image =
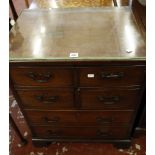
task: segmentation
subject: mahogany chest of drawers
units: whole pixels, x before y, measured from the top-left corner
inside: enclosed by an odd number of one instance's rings
[[[132,13],[129,8],[106,8],[104,9],[56,9],[48,11],[46,10],[25,10],[18,19],[16,24],[10,32],[10,84],[15,96],[32,132],[32,140],[35,145],[48,142],[56,141],[89,142],[109,142],[117,145],[126,146],[130,143],[137,112],[140,106],[142,93],[143,93],[145,81],[145,43],[134,18]]]

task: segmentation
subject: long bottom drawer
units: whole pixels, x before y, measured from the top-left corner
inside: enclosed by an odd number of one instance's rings
[[[115,139],[117,138],[122,139],[127,137],[128,133],[128,128],[126,127],[91,127],[62,127],[56,128],[58,127],[44,126],[34,126],[32,127],[33,131],[33,136],[40,138],[64,137],[82,138],[86,137],[87,138],[98,138],[111,139]]]

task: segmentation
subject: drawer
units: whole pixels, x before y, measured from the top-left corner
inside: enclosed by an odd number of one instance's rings
[[[43,67],[24,67],[22,68],[11,68],[10,70],[10,74],[13,81],[15,85],[28,86],[43,86],[54,87],[71,86],[73,85],[73,73],[71,68],[61,68]]]
[[[44,109],[69,109],[67,108],[73,109],[74,107],[74,90],[68,88],[60,89],[56,88],[58,89],[52,89],[34,90],[30,89],[24,90],[18,90],[17,92],[21,100],[24,107],[27,108]]]
[[[90,138],[109,139],[113,139],[117,138],[121,139],[122,138],[126,138],[128,134],[128,129],[125,127],[114,127],[116,126],[110,127],[65,127],[57,128],[49,126],[34,126],[32,127],[33,131],[33,136],[40,138],[50,138],[57,137],[72,138],[70,137],[77,138],[84,138],[88,137]]]
[[[93,86],[99,87],[103,86],[108,87],[121,86],[140,85],[142,85],[144,81],[145,75],[145,67],[143,66],[107,66],[103,67],[95,67],[79,68],[80,80],[80,86],[83,87],[95,87]]]
[[[38,124],[39,125],[58,125],[56,126],[63,125],[70,126],[87,125],[91,126],[100,125],[129,125],[131,121],[133,115],[133,111],[39,111],[29,110],[25,110],[26,115],[29,120],[30,124],[34,125]]]
[[[115,110],[113,109],[121,110],[136,109],[134,108],[138,105],[139,99],[139,97],[141,93],[141,90],[137,88],[128,89],[124,89],[114,88],[112,89],[80,89],[80,94],[81,108],[84,109],[104,109]]]

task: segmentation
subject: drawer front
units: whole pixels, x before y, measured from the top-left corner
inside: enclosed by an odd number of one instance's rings
[[[89,89],[82,89],[80,90],[80,94],[81,108],[84,109],[109,109],[111,110],[116,109],[120,110],[135,109],[135,108],[137,105],[139,98],[140,93],[141,93],[139,89],[120,89],[116,88],[118,89],[109,89],[105,90]]]
[[[10,74],[13,81],[15,85],[28,86],[42,86],[55,87],[72,86],[73,86],[73,74],[72,69],[64,68],[60,67],[62,68],[43,67],[32,67],[28,68],[24,67],[26,68],[11,68],[10,70]]]
[[[37,125],[35,124],[42,125],[63,125],[70,126],[87,125],[91,126],[100,125],[129,125],[133,115],[133,112],[131,111],[40,111],[26,110],[25,112],[29,121],[32,125]]]
[[[62,137],[84,138],[88,137],[93,138],[105,139],[126,138],[127,136],[127,132],[128,132],[127,128],[123,127],[66,127],[56,128],[49,126],[33,126],[32,128],[34,133],[33,137],[34,136],[41,138],[45,138]]]
[[[127,66],[109,66],[107,67],[93,67],[81,68],[79,69],[80,77],[80,86],[83,87],[90,87],[94,86],[98,87],[105,86],[109,87],[112,86],[112,87],[116,86],[120,86],[137,85],[142,85],[145,77],[145,67]]]
[[[54,89],[38,90],[34,90],[28,89],[30,90],[18,90],[17,92],[21,99],[22,103],[25,108],[45,109],[69,109],[67,108],[73,109],[74,107],[74,91],[71,89]]]

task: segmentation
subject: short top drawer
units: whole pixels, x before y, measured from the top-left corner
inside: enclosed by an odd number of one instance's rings
[[[90,87],[94,86],[98,87],[105,86],[109,87],[110,86],[121,86],[136,85],[140,85],[143,83],[145,76],[145,66],[107,66],[103,67],[91,67],[79,68],[80,78],[80,86],[83,87]]]
[[[10,74],[13,81],[15,85],[28,86],[44,86],[55,87],[72,86],[73,84],[73,76],[72,69],[70,68],[63,68],[43,67],[30,67],[14,68],[14,67],[10,69]]]

